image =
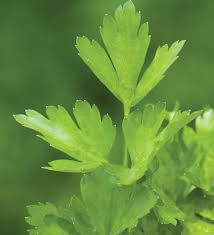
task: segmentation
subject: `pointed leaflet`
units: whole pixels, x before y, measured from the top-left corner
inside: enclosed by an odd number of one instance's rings
[[[150,42],[149,29],[147,23],[141,25],[141,13],[136,11],[135,7],[132,1],[128,1],[123,6],[119,6],[115,12],[115,16],[114,17],[106,15],[104,19],[103,26],[99,28],[107,51],[94,41],[90,42],[86,37],[77,38],[77,47],[80,56],[104,85],[124,104],[126,111],[128,110],[137,103],[155,87],[164,76],[166,71],[175,61],[178,57],[177,56],[183,45],[184,41],[174,43],[170,48],[166,45],[158,49],[154,59],[150,66],[146,71],[138,85],[140,73],[142,69]]]
[[[46,111],[48,116],[48,119],[35,111],[31,110],[27,110],[25,115],[16,115],[15,119],[24,126],[37,131],[42,134],[42,138],[55,148],[67,154],[78,161],[56,161],[49,164],[53,166],[53,170],[75,172],[86,172],[92,170],[102,163],[107,161],[106,159],[112,147],[116,132],[109,115],[104,116],[101,120],[100,114],[96,106],[91,106],[85,101],[77,101],[75,106],[74,113],[79,126],[78,127],[66,110],[60,106],[56,107],[52,106],[47,107]],[[81,161],[84,164],[81,166]]]
[[[129,175],[125,180],[124,184],[130,184],[143,176],[148,169],[149,165],[152,161],[155,156],[164,145],[168,141],[185,125],[190,122],[198,116],[201,112],[195,112],[190,115],[190,111],[181,113],[180,111],[176,111],[172,119],[168,124],[163,130],[159,130],[161,126],[163,121],[166,117],[167,113],[165,109],[165,104],[159,103],[155,105],[146,105],[143,112],[139,111],[135,111],[130,114],[124,121],[123,126],[125,136],[125,140],[127,144],[132,164],[131,169]]]
[[[169,49],[168,45],[164,45],[163,47],[159,47],[157,50],[156,54],[151,64],[147,69],[144,74],[136,89],[136,93],[133,102],[133,106],[137,103],[147,95],[164,77],[165,73],[172,64],[177,60],[178,56],[177,56],[180,51],[184,45],[185,41],[176,41]]]
[[[48,170],[61,172],[68,173],[77,173],[81,172],[82,173],[90,172],[98,167],[100,164],[96,162],[82,162],[70,160],[54,160],[56,161],[49,162],[49,167],[41,167]]]
[[[94,228],[97,232],[97,234],[108,235],[115,235],[119,234],[128,228],[129,229],[135,227],[139,219],[146,215],[155,204],[157,199],[155,195],[148,189],[140,185],[134,184],[130,186],[126,186],[118,185],[116,179],[111,175],[106,172],[102,169],[98,169],[97,171],[88,176],[84,176],[81,182],[81,190],[84,203],[87,209],[90,220]]]
[[[117,90],[118,84],[118,78],[116,72],[113,67],[111,62],[105,50],[95,41],[90,42],[88,38],[84,37],[78,37],[76,46],[79,52],[79,55],[83,60],[90,68],[102,83],[119,99],[120,99],[118,89]]]
[[[214,150],[209,146],[213,146],[214,142],[214,110],[209,110],[205,112],[203,116],[197,118],[196,123],[196,132],[190,128],[185,128],[184,135],[184,140],[187,147],[187,154],[194,154],[194,164],[190,168],[188,172],[187,172],[192,181],[196,186],[201,188],[210,193],[214,194],[214,170],[213,172],[214,166]]]

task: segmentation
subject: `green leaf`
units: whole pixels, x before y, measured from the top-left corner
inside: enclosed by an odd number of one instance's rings
[[[100,114],[98,108],[94,105],[91,107],[89,103],[85,101],[77,101],[74,110],[74,114],[81,131],[83,136],[85,136],[90,140],[91,144],[91,151],[98,156],[106,158],[108,155],[112,147],[114,140],[115,140],[116,130],[115,126],[112,125],[112,121],[108,114],[103,117],[103,119],[101,119]],[[88,150],[90,151],[90,146],[88,146],[89,148]]]
[[[58,216],[58,211],[56,207],[53,204],[49,203],[44,204],[40,203],[37,205],[32,205],[27,207],[28,212],[30,216],[28,217],[26,217],[26,222],[31,225],[36,227],[45,224],[44,219],[45,216],[48,215],[53,215]]]
[[[214,150],[209,146],[213,146],[214,142],[214,111],[213,109],[209,109],[201,116],[196,119],[196,130],[198,142],[198,145],[201,145],[201,147],[204,152],[204,156],[203,173],[206,179],[205,180],[207,183],[207,187],[209,191],[213,191],[214,194],[214,175],[213,171],[214,163]]]
[[[214,228],[213,212],[214,210],[214,200],[213,196],[209,196],[205,194],[202,190],[196,189],[187,197],[187,198],[180,203],[182,208],[182,209],[186,215],[186,218],[183,224],[184,228],[182,235],[197,235],[206,234],[210,235],[213,234]]]
[[[40,203],[37,205],[30,206],[29,205],[28,210],[30,216],[26,218],[26,220],[30,225],[34,227],[34,229],[30,229],[29,231],[31,235],[78,235],[78,234],[74,229],[73,225],[61,215],[59,211],[53,204],[48,203],[44,204]]]
[[[44,235],[114,235],[118,235],[126,231],[124,230],[130,231],[137,226],[139,220],[149,213],[154,206],[157,200],[157,198],[153,192],[146,187],[136,184],[129,186],[118,185],[116,179],[103,168],[99,168],[94,172],[88,175],[83,176],[81,183],[81,191],[83,202],[74,196],[70,205],[60,209],[49,203],[45,204],[40,204],[28,207],[28,210],[30,215],[27,219],[27,222],[34,228],[29,231],[31,235],[39,234]]]
[[[46,107],[47,118],[35,111],[31,110],[27,110],[25,115],[15,115],[15,119],[24,126],[34,130],[42,134],[41,138],[48,142],[53,147],[69,155],[69,156],[78,161],[67,161],[63,160],[50,163],[52,170],[67,172],[87,172],[106,162],[114,141],[116,133],[115,126],[113,126],[110,118],[107,114],[101,119],[99,111],[95,105],[91,107],[90,104],[85,101],[77,101],[74,110],[74,114],[76,118],[77,124],[74,121],[63,107],[59,106],[58,107],[50,106]]]
[[[197,132],[201,134],[202,135],[206,135],[210,134],[210,135],[214,133],[214,110],[212,109],[210,109],[205,112],[204,112],[203,116],[198,117],[196,121],[196,126]],[[208,137],[207,139],[204,140],[207,141],[208,141]],[[214,141],[212,138],[211,141]]]
[[[197,118],[196,123],[196,131],[189,128],[185,128],[184,133],[184,140],[187,147],[187,154],[194,154],[194,158],[191,166],[187,172],[192,181],[196,186],[201,188],[208,193],[212,193],[214,196],[214,171],[213,173],[214,165],[214,150],[209,146],[213,146],[214,142],[213,134],[214,134],[214,110],[208,110],[201,116]]]
[[[128,117],[126,117],[123,123],[123,127],[125,136],[125,140],[127,145],[131,160],[131,169],[128,177],[124,177],[124,184],[130,184],[143,177],[145,173],[148,169],[150,164],[154,158],[161,149],[176,133],[188,123],[200,115],[201,112],[197,112],[191,113],[188,111],[182,112],[178,111],[174,112],[173,118],[169,122],[167,126],[161,130],[162,123],[167,116],[167,113],[165,108],[165,104],[159,103],[155,105],[146,105],[143,111],[135,111],[131,113]]]
[[[186,169],[188,168],[190,163],[192,159],[187,155],[185,150],[183,146],[182,135],[179,133],[173,140],[166,144],[164,148],[161,149],[152,165],[156,164],[157,168],[151,175],[149,181],[152,188],[157,192],[159,191],[165,195],[169,198],[175,203],[179,200],[184,199],[192,190],[192,185],[185,176]]]
[[[83,60],[90,68],[102,83],[119,99],[120,99],[117,89],[118,85],[118,77],[116,72],[114,69],[110,59],[107,54],[105,50],[95,41],[93,39],[92,43],[88,38],[84,36],[85,37],[78,37],[77,39],[76,46],[79,52],[79,55]]]
[[[90,172],[95,169],[99,166],[99,163],[93,162],[82,162],[70,160],[54,160],[56,161],[49,162],[50,167],[43,167],[43,169],[45,169],[53,171],[69,173],[80,173],[78,172],[85,173]]]
[[[114,17],[109,15],[105,16],[102,27],[100,27],[100,31],[106,50],[100,46],[94,39],[92,42],[86,37],[77,37],[77,47],[80,56],[98,78],[123,104],[127,113],[131,107],[135,105],[156,86],[163,77],[166,71],[175,61],[179,52],[184,45],[184,41],[174,43],[169,49],[167,45],[160,48],[158,48],[154,59],[140,80],[141,71],[144,64],[151,37],[150,38],[148,23],[141,24],[141,12],[137,12],[132,1],[128,1],[122,6],[120,6],[116,9]]]
[[[198,188],[194,190],[190,195],[180,202],[180,205],[182,209],[186,215],[186,221],[192,221],[192,220],[200,218],[200,219],[205,221],[208,220],[211,222],[212,221],[214,222],[213,214],[214,208],[214,200],[213,196],[206,195],[202,190],[199,190]]]
[[[141,13],[136,11],[134,4],[130,0],[123,5],[118,7],[115,13],[115,17],[110,16],[106,15],[104,19],[103,26],[100,31],[105,45],[116,70],[120,84],[119,83],[120,95],[124,103],[129,102],[129,99],[133,96],[138,80],[142,67],[144,63],[147,51],[150,41],[150,37],[148,34],[148,23],[141,25]]]
[[[203,209],[200,213],[200,215],[204,218],[206,218],[214,222],[214,207],[212,208]],[[212,203],[214,206],[214,200],[213,198]]]
[[[182,231],[182,235],[213,235],[214,233],[214,225],[212,224],[210,224],[200,220],[195,220],[197,221],[187,223],[185,224],[185,228],[183,232]]]
[[[161,222],[161,223],[166,224],[172,223],[170,224],[176,225],[178,220],[182,221],[186,218],[184,214],[179,207],[179,202],[185,199],[187,195],[189,195],[194,188],[190,181],[186,177],[185,173],[189,166],[192,162],[192,158],[186,154],[181,134],[178,135],[176,135],[174,139],[165,145],[158,154],[154,161],[152,163],[150,169],[151,173],[147,175],[147,184],[156,192],[159,197],[159,201],[155,209],[156,214]]]
[[[179,225],[176,226],[170,225],[161,224],[157,217],[156,216],[154,212],[152,212],[146,216],[142,219],[141,228],[142,226],[142,235],[180,235],[181,233],[181,226]]]
[[[183,111],[185,112],[178,111],[174,112],[174,114],[172,118],[167,126],[160,134],[157,141],[158,142],[160,146],[164,144],[177,133],[180,129],[184,127],[189,123],[199,116],[202,112],[203,111],[198,111],[191,113],[190,109],[189,111]]]
[[[155,147],[155,139],[157,134],[166,115],[166,110],[165,103],[159,103],[156,105],[152,105],[150,104],[145,106],[143,112],[139,110],[133,112],[124,120],[123,125],[124,132],[127,146],[131,157],[132,165],[136,165],[143,159],[144,163],[148,160],[146,158],[151,154]]]
[[[178,58],[178,54],[181,50],[184,45],[185,41],[178,41],[174,43],[173,43],[171,47],[168,47],[168,45],[164,45],[163,47],[159,47],[151,64],[145,72],[136,89],[136,93],[133,102],[134,106],[136,104],[148,94],[164,77],[165,73],[168,69]]]
[[[126,186],[118,185],[115,177],[106,172],[102,169],[99,169],[93,173],[89,175],[84,176],[81,182],[81,189],[83,200],[91,222],[93,226],[96,230],[97,234],[108,235],[116,235],[122,233],[126,228],[130,229],[136,226],[139,219],[146,215],[155,204],[157,199],[155,195],[148,189],[143,186],[134,184],[130,186]]]
[[[155,211],[158,217],[161,224],[168,224],[177,225],[177,220],[184,221],[185,217],[184,213],[177,207],[175,206],[177,205],[172,205],[172,202],[171,204],[169,200],[167,203],[167,199],[164,203],[164,205],[160,206],[157,206],[155,209]]]

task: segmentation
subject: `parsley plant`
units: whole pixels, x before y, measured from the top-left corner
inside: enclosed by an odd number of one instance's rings
[[[202,116],[200,112],[181,111],[176,108],[171,112],[166,111],[166,103],[147,104],[142,110],[134,107],[163,79],[168,68],[176,61],[185,41],[177,41],[170,46],[166,45],[158,48],[151,63],[141,76],[150,40],[148,23],[141,24],[141,13],[137,12],[133,3],[129,1],[117,8],[114,16],[106,15],[100,31],[104,46],[85,37],[78,37],[76,46],[82,59],[104,85],[122,104],[124,108],[124,117],[122,125],[124,140],[124,158],[122,164],[116,164],[111,161],[112,149],[115,145],[115,137],[120,134],[108,114],[102,117],[96,105],[92,105],[85,101],[77,101],[73,110],[73,118],[63,107],[47,106],[46,111],[46,117],[33,110],[26,110],[26,114],[15,115],[15,119],[24,126],[38,132],[40,137],[53,147],[68,155],[68,159],[62,159],[51,162],[43,169],[69,173],[84,173],[81,180],[81,198],[73,197],[70,204],[61,209],[50,203],[33,205],[28,207],[29,216],[26,220],[31,226],[30,235],[167,235],[214,235],[214,151],[211,147],[214,143],[214,110],[207,110]],[[194,129],[186,125],[195,119],[196,123]]]

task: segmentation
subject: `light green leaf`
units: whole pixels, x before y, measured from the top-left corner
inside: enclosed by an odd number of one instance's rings
[[[212,208],[203,209],[200,213],[201,216],[210,220],[214,222],[214,207]],[[213,200],[213,206],[214,204],[214,198]]]
[[[83,60],[89,67],[101,82],[119,99],[120,99],[120,97],[117,89],[118,85],[118,77],[116,72],[114,69],[110,59],[107,54],[105,50],[95,41],[90,42],[90,40],[86,37],[78,37],[77,39],[76,46],[79,52],[79,55]]]
[[[190,111],[186,111],[182,112],[180,111],[178,111],[174,113],[174,115],[167,126],[166,127],[160,134],[158,137],[157,141],[160,147],[161,146],[164,144],[171,138],[182,128],[199,116],[202,112],[203,111],[198,111],[191,113]]]
[[[152,105],[150,104],[145,106],[143,112],[139,110],[133,112],[124,120],[123,125],[124,132],[127,146],[131,157],[132,165],[137,165],[141,161],[147,161],[147,157],[151,154],[155,147],[155,139],[163,121],[166,115],[166,110],[165,103],[159,103],[156,105]]]
[[[168,45],[164,45],[163,47],[159,47],[157,50],[156,54],[151,64],[145,72],[137,87],[135,97],[133,101],[133,105],[137,104],[140,100],[144,98],[165,76],[165,73],[168,69],[178,58],[178,54],[181,50],[184,45],[185,41],[178,41],[174,43],[173,43],[171,47],[169,49]]]
[[[88,176],[84,176],[81,182],[81,189],[83,200],[88,212],[91,222],[93,226],[96,230],[97,234],[108,235],[116,235],[121,233],[127,228],[131,229],[136,226],[139,219],[146,215],[155,204],[157,199],[155,195],[148,189],[140,185],[135,184],[130,186],[126,186],[118,185],[115,177],[109,174],[102,169],[98,169],[98,170]]]
[[[59,216],[57,208],[56,208],[53,204],[49,203],[44,204],[40,203],[37,205],[32,205],[27,207],[28,212],[30,216],[28,217],[26,217],[26,222],[31,225],[36,227],[37,226],[44,225],[44,217],[47,215],[52,215]]]
[[[194,154],[194,162],[187,172],[192,181],[196,186],[201,188],[207,192],[214,194],[214,150],[209,146],[213,146],[214,142],[214,110],[208,110],[201,116],[196,119],[196,131],[189,128],[185,128],[184,133],[184,140],[187,147],[187,154]]]
[[[54,160],[56,161],[49,162],[50,167],[43,167],[43,169],[44,169],[61,172],[70,173],[80,173],[78,172],[85,173],[90,172],[95,169],[99,166],[99,163],[93,162],[82,162],[70,160]]]
[[[130,184],[142,177],[148,169],[150,164],[154,158],[164,145],[182,128],[198,116],[201,112],[195,112],[191,114],[189,111],[181,113],[180,111],[175,111],[173,118],[169,122],[167,126],[162,130],[160,130],[163,122],[167,115],[165,108],[165,104],[159,103],[155,105],[146,105],[143,111],[135,111],[131,113],[128,117],[126,117],[123,123],[123,127],[126,141],[131,160],[131,169],[129,175],[123,179],[127,182],[124,184]]]
[[[200,220],[196,220],[196,221],[185,223],[185,227],[183,233],[182,231],[182,235],[213,235],[214,233],[214,225],[212,224],[210,224]]]
[[[177,207],[174,205],[169,205],[172,203],[167,204],[167,201],[164,201],[165,205],[155,207],[155,211],[158,217],[161,224],[168,224],[177,225],[177,220],[184,221],[185,216],[183,212]]]
[[[179,52],[184,45],[184,41],[174,43],[169,49],[167,45],[157,49],[155,57],[150,66],[149,65],[141,80],[140,76],[150,42],[150,39],[148,23],[141,24],[141,12],[137,12],[132,1],[128,1],[122,6],[120,6],[116,9],[114,17],[109,15],[105,16],[102,27],[100,27],[100,31],[106,50],[103,48],[95,41],[90,42],[89,38],[83,37],[77,37],[77,47],[80,56],[98,78],[123,104],[127,113],[131,107],[135,105],[155,87],[164,76],[166,71],[175,61]]]
[[[48,119],[37,112],[32,110],[27,110],[25,115],[15,115],[15,119],[24,126],[34,130],[42,134],[41,138],[48,142],[53,147],[69,155],[69,156],[78,161],[63,161],[50,163],[53,170],[60,170],[68,172],[78,172],[78,168],[82,172],[88,171],[106,162],[114,141],[116,133],[115,126],[113,126],[110,118],[107,114],[101,120],[100,114],[96,106],[90,106],[90,104],[85,101],[77,101],[74,110],[74,114],[76,118],[77,125],[65,109],[60,106],[56,107],[52,106],[47,107],[46,111]],[[79,165],[83,163],[82,167]]]
[[[141,13],[136,11],[134,4],[130,1],[128,1],[123,6],[119,6],[116,11],[114,19],[112,16],[106,15],[104,19],[103,26],[100,30],[105,45],[113,63],[119,79],[119,91],[121,96],[124,103],[129,102],[134,93],[142,67],[144,63],[147,51],[150,41],[150,37],[148,34],[148,23],[141,25]]]
[[[203,133],[207,135],[209,133],[213,133],[214,131],[214,110],[212,109],[210,109],[206,111],[203,115],[203,116],[198,117],[196,121],[196,128],[198,133],[203,134]]]
[[[94,105],[91,107],[89,103],[85,101],[77,101],[74,110],[74,114],[81,131],[83,136],[85,136],[90,140],[91,144],[91,147],[89,144],[87,151],[91,151],[95,154],[101,157],[107,158],[108,155],[112,147],[114,140],[115,140],[116,130],[115,126],[113,126],[112,121],[108,114],[103,117],[103,119],[101,119],[100,114],[98,108]]]
[[[30,216],[26,218],[27,223],[28,223],[35,228],[29,230],[30,234],[31,235],[78,235],[73,226],[69,221],[64,218],[63,217],[58,210],[54,205],[49,203],[45,204],[40,203],[37,205],[30,206],[29,205],[28,210]]]

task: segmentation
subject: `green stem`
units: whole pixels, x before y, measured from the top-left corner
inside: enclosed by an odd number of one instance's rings
[[[125,136],[123,133],[124,139],[124,156],[123,163],[125,167],[128,167],[128,149],[126,143]],[[128,108],[124,105],[124,119],[129,115],[130,109]]]
[[[124,166],[127,167],[128,167],[128,150],[124,139]]]

